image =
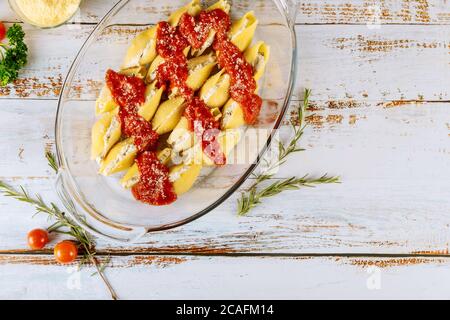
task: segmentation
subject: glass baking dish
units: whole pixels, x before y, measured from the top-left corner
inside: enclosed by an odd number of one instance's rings
[[[121,188],[116,178],[106,177],[97,174],[98,165],[90,159],[90,136],[95,117],[94,104],[104,80],[105,71],[109,68],[117,69],[124,57],[126,50],[135,34],[147,27],[167,18],[168,13],[186,4],[186,0],[171,1],[169,5],[154,0],[122,0],[116,4],[101,21],[83,45],[68,73],[60,97],[55,125],[56,145],[59,168],[56,186],[58,193],[69,213],[77,222],[95,235],[118,241],[137,242],[145,233],[173,228],[195,220],[216,208],[238,189],[252,172],[271,142],[289,105],[296,73],[296,37],[294,27],[295,23],[296,1],[276,0],[242,1],[232,0],[231,18],[236,19],[252,9],[260,22],[253,41],[264,40],[271,48],[271,56],[264,76],[259,83],[259,93],[263,100],[263,107],[257,124],[245,130],[238,146],[246,152],[245,161],[235,161],[222,167],[205,170],[192,189],[169,206],[150,206],[136,201],[128,191]],[[204,1],[205,6],[216,1]],[[258,132],[256,139],[254,131]]]

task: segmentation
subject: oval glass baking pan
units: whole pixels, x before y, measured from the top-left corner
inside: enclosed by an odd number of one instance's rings
[[[296,70],[296,40],[294,25],[296,8],[295,1],[276,0],[232,1],[231,18],[236,19],[252,9],[259,22],[254,41],[263,40],[271,47],[271,56],[264,76],[259,83],[263,106],[257,124],[245,130],[238,146],[240,156],[228,156],[236,160],[224,166],[204,171],[192,189],[169,206],[150,206],[135,200],[129,191],[123,189],[115,177],[105,177],[98,174],[98,165],[90,159],[91,129],[95,119],[95,101],[103,84],[105,71],[110,68],[117,70],[133,37],[140,31],[167,18],[167,13],[185,5],[186,1],[171,1],[169,6],[153,0],[122,0],[116,4],[97,26],[82,47],[69,71],[63,87],[58,106],[55,129],[57,156],[59,165],[57,191],[69,213],[77,222],[95,235],[118,241],[135,242],[148,232],[170,229],[191,222],[216,208],[238,189],[251,173],[266,150],[282,120],[290,101]],[[205,6],[215,1],[204,1]]]

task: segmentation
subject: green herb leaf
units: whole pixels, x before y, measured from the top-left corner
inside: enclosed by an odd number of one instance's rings
[[[21,26],[17,24],[13,24],[8,30],[6,34],[6,38],[8,39],[8,44],[0,44],[0,86],[5,86],[18,78],[19,70],[25,66],[27,62],[28,54],[28,50],[27,46],[24,41],[25,34]]]
[[[48,217],[55,222],[46,229],[50,232],[67,235],[75,239],[79,244],[83,254],[79,262],[80,269],[84,264],[91,263],[96,269],[96,274],[98,274],[104,282],[111,294],[112,299],[117,300],[117,295],[104,274],[104,270],[108,263],[100,263],[96,256],[95,242],[87,232],[68,216],[54,203],[47,204],[40,195],[31,196],[22,185],[17,189],[14,188],[0,180],[0,192],[5,196],[13,198],[19,201],[27,203],[35,207],[37,214],[44,213],[48,215]],[[54,154],[49,151],[45,154],[50,167],[56,171],[58,170]]]
[[[302,187],[312,187],[319,184],[339,183],[339,177],[336,177],[324,175],[318,178],[309,178],[307,175],[301,178],[293,177],[277,181],[261,189],[260,186],[263,182],[273,178],[275,169],[279,167],[285,163],[289,155],[298,152],[304,151],[304,149],[297,147],[298,143],[303,135],[305,127],[304,120],[305,111],[308,107],[311,90],[305,89],[303,104],[299,105],[297,118],[290,121],[293,129],[294,134],[289,143],[286,147],[281,141],[278,144],[278,160],[267,168],[265,168],[264,173],[253,175],[255,182],[245,191],[241,193],[241,196],[238,200],[238,215],[242,216],[246,214],[255,207],[260,204],[263,198],[271,197],[279,194],[284,191],[298,189]]]
[[[55,172],[56,174],[58,171],[58,167],[55,155],[50,151],[46,151],[45,156],[48,162],[49,167],[51,167]]]

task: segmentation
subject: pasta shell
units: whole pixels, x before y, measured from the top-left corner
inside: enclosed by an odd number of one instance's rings
[[[177,125],[171,133],[167,140],[167,142],[171,145],[174,152],[180,152],[186,150],[190,148],[194,145],[195,139],[194,131],[193,133],[189,128],[189,123],[187,117],[182,117]],[[218,108],[215,108],[210,110],[215,119],[218,120],[220,119],[222,114]]]
[[[224,107],[223,110],[223,115],[221,127],[222,130],[233,129],[237,128],[245,124],[244,116],[242,108],[239,103],[235,101],[231,98]]]
[[[224,70],[221,71],[209,78],[203,86],[200,91],[200,97],[209,107],[214,108],[219,108],[223,106],[229,98],[229,91],[231,83],[230,75],[226,74]]]
[[[215,164],[213,160],[206,154],[204,152],[200,143],[198,143],[183,153],[184,164],[193,164],[207,166],[214,166]],[[241,137],[241,130],[235,129],[231,130],[222,131],[217,138],[220,146],[221,151],[227,156],[229,155],[232,150],[238,143]]]
[[[114,100],[110,90],[107,86],[106,83],[102,88],[100,92],[99,96],[96,101],[96,115],[99,115],[113,110],[118,107]]]
[[[154,82],[152,81],[156,80],[157,70],[159,66],[163,63],[164,63],[164,58],[158,55],[153,61],[150,66],[147,74],[145,78],[146,82],[149,83]],[[189,54],[190,48],[191,47],[186,47],[183,52],[186,57]]]
[[[122,66],[123,70],[124,69],[137,66],[145,65],[151,63],[157,55],[156,48],[156,31],[157,27],[154,26],[140,33],[136,36],[128,50]]]
[[[156,80],[156,73],[159,66],[163,63],[164,63],[164,58],[158,55],[153,61],[150,66],[147,74],[146,79],[147,83],[150,83]]]
[[[152,121],[153,130],[154,130],[160,135],[167,133],[173,130],[180,120],[184,109],[184,98],[180,97],[176,97],[168,100],[162,103],[159,107]]]
[[[134,76],[138,77],[142,79],[145,78],[145,77],[147,73],[147,68],[144,66],[139,66],[137,67],[133,67],[125,69],[120,70],[120,74],[122,74],[128,76]]]
[[[188,149],[193,145],[194,141],[194,134],[189,128],[189,123],[187,117],[182,117],[168,138],[167,142],[170,144],[175,152],[179,152]]]
[[[219,0],[212,5],[207,8],[206,11],[212,11],[210,10],[220,9],[227,13],[229,13],[230,9],[231,9],[231,5],[230,5],[229,1],[225,0]]]
[[[258,21],[254,15],[255,12],[251,11],[246,13],[243,17],[232,24],[229,34],[232,43],[236,45],[240,49],[238,50],[244,51],[251,43],[255,33],[257,25],[258,25]]]
[[[192,51],[192,55],[195,56],[199,56],[203,54],[213,43],[216,33],[214,30],[211,30],[207,38],[204,43],[200,49],[193,49]],[[206,9],[206,11],[212,11],[210,10],[220,9],[227,13],[229,13],[231,6],[228,1],[224,0],[220,0],[215,3]]]
[[[156,82],[153,82],[153,83],[147,86],[145,94],[146,95],[146,99],[144,103],[139,109],[138,114],[144,118],[145,120],[150,121],[153,117],[160,103],[163,91],[163,88],[156,88]]]
[[[109,152],[105,159],[102,161],[99,173],[106,176],[128,169],[132,165],[137,154],[137,149],[134,143],[133,138],[129,138],[116,144]]]
[[[193,0],[187,5],[175,11],[169,16],[168,21],[171,26],[177,26],[181,17],[184,13],[188,13],[189,15],[194,16],[198,15],[202,9],[200,2],[200,0]]]
[[[131,188],[134,185],[139,182],[140,176],[138,165],[134,163],[121,180],[120,182],[123,187],[129,189],[127,188]],[[171,156],[171,150],[170,148],[166,148],[158,152],[157,156],[158,158],[161,162],[162,163],[166,165],[169,161]]]
[[[266,65],[270,57],[270,47],[266,45],[263,41],[258,41],[257,43],[248,49],[244,52],[244,56],[247,62],[253,66],[254,78],[257,82],[261,78],[264,73]]]
[[[197,49],[193,49],[191,53],[192,53],[193,56],[199,56],[203,54],[213,43],[215,38],[216,33],[214,30],[210,30],[210,31],[207,38],[206,39],[201,48]]]
[[[217,138],[219,142],[222,152],[227,156],[229,155],[234,148],[239,142],[241,138],[241,131],[239,130],[227,130],[222,132],[221,132],[218,138]],[[204,154],[203,157],[203,165],[208,166],[215,166],[214,162],[211,158]]]
[[[213,69],[216,64],[216,61],[212,54],[208,54],[210,55],[206,55],[190,59],[188,62],[189,74],[186,83],[189,87],[195,91],[199,90],[208,78],[210,75]]]
[[[115,109],[114,111],[104,114],[94,125],[92,129],[91,157],[93,159],[103,159],[107,153],[120,138],[121,136],[121,127],[119,119],[117,117],[117,113],[118,109]]]
[[[170,170],[169,177],[173,184],[174,190],[177,195],[183,194],[190,190],[197,179],[201,171],[202,167],[203,166],[194,164],[188,165],[181,164],[173,167]]]
[[[246,50],[244,54],[246,60],[253,66],[254,70],[254,78],[256,81],[260,79],[264,73],[267,62],[270,56],[270,47],[263,42],[259,41],[253,46]],[[232,129],[237,128],[245,124],[244,116],[242,108],[239,103],[238,103],[231,98],[226,104],[223,109],[223,117],[221,126],[222,130]]]
[[[122,186],[123,187],[127,189],[131,188],[133,186],[137,183],[138,183],[140,179],[140,175],[138,166],[135,162],[120,181],[120,182]]]

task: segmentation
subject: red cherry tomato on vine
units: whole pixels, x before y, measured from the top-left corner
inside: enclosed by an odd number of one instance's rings
[[[0,41],[1,41],[5,38],[6,34],[6,29],[5,25],[1,22],[0,23]]]
[[[78,249],[75,243],[71,241],[66,240],[59,243],[55,246],[54,251],[54,255],[56,260],[60,263],[65,264],[73,262],[77,257],[78,255]]]
[[[49,236],[47,231],[42,229],[34,229],[28,233],[27,240],[29,245],[31,249],[36,250],[44,248],[45,246],[49,241]]]

